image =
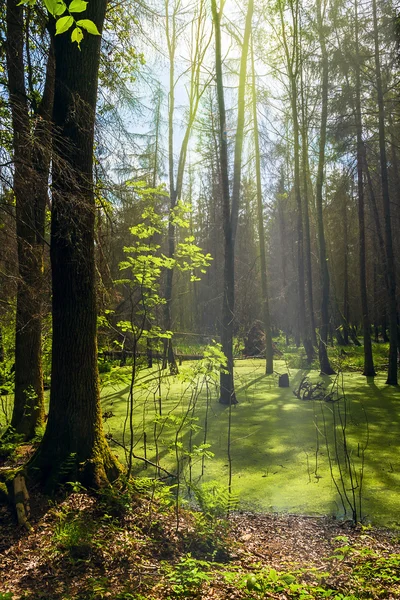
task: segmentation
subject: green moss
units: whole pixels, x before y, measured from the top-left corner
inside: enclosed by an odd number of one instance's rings
[[[236,392],[240,404],[232,408],[232,444],[231,448],[234,492],[239,494],[242,507],[253,510],[303,513],[308,514],[332,514],[343,516],[341,501],[331,477],[323,428],[321,405],[329,418],[329,403],[307,402],[299,400],[292,394],[305,372],[299,369],[290,369],[290,388],[277,388],[277,376],[264,376],[264,360],[243,360],[236,363]],[[344,382],[347,398],[347,439],[360,476],[361,456],[357,455],[368,437],[368,446],[365,454],[362,502],[362,514],[375,523],[382,525],[399,526],[400,499],[400,440],[398,433],[400,422],[400,407],[397,388],[385,385],[385,374],[380,374],[373,380],[368,380],[359,373],[352,372],[344,374]],[[162,382],[162,417],[157,429],[161,465],[170,471],[176,472],[174,441],[176,422],[167,415],[179,418],[185,414],[190,391],[183,402],[178,401],[187,387],[181,376]],[[211,394],[207,440],[215,458],[205,460],[203,481],[217,480],[224,483],[228,481],[227,450],[228,409],[217,402],[217,389],[209,389]],[[134,421],[135,455],[144,456],[143,431],[147,434],[146,452],[149,459],[155,461],[154,424],[155,404],[152,384],[146,390],[135,392]],[[103,389],[103,411],[112,411],[113,416],[106,420],[105,428],[121,443],[128,386]],[[204,388],[194,413],[199,430],[192,433],[192,445],[199,445],[203,442],[206,399]],[[192,481],[201,482],[202,460],[192,459]],[[155,471],[151,466],[145,469],[143,461],[135,461],[135,473],[153,477]],[[188,448],[190,428],[185,426],[180,437],[184,448]],[[276,361],[276,372],[283,373],[287,371],[285,361]],[[113,450],[124,460],[123,450],[113,445]],[[313,379],[320,379],[317,370],[308,372]],[[324,377],[325,384],[330,387],[334,378]],[[334,431],[327,420],[330,441]],[[191,366],[185,363],[181,368],[181,375]],[[368,419],[368,432],[365,421],[365,412]],[[187,466],[183,476],[188,477]],[[336,464],[335,454],[331,457]]]
[[[0,505],[3,504],[8,504],[9,502],[9,495],[7,487],[5,483],[1,482],[0,483]]]

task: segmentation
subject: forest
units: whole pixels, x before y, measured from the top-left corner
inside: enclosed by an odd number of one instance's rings
[[[400,352],[400,5],[394,0],[127,0],[0,0],[0,600],[148,600],[199,599],[400,600],[400,400],[398,380]]]

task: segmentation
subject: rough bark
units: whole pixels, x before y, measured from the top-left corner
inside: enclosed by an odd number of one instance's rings
[[[16,224],[19,278],[18,282],[15,345],[15,392],[11,428],[27,440],[34,437],[36,430],[44,421],[44,403],[41,346],[43,274],[44,230],[51,150],[51,116],[54,91],[54,58],[52,44],[49,49],[45,83],[42,99],[34,115],[36,125],[32,125],[29,110],[25,86],[24,43],[24,8],[15,0],[7,0],[7,69],[13,129],[14,173],[14,191],[16,202]]]
[[[51,245],[53,333],[52,380],[48,421],[45,434],[39,447],[28,466],[30,476],[40,479],[51,489],[64,480],[78,480],[88,486],[97,487],[116,477],[119,471],[118,463],[108,448],[102,428],[97,363],[94,239],[95,210],[93,166],[94,125],[100,51],[100,36],[86,35],[81,44],[81,50],[71,43],[69,34],[56,36],[54,41],[56,62],[54,109],[53,114],[54,127],[53,180]],[[101,32],[106,8],[106,0],[99,0],[88,4],[87,17],[93,20]]]

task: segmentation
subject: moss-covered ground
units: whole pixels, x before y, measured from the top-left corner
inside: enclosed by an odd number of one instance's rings
[[[261,512],[270,511],[320,515],[325,514],[351,517],[350,505],[356,505],[358,515],[376,524],[395,527],[400,525],[400,389],[385,385],[385,374],[381,370],[376,378],[368,380],[357,371],[358,349],[355,349],[351,363],[346,354],[340,361],[348,370],[338,377],[319,377],[318,371],[289,366],[290,388],[278,388],[277,375],[265,376],[263,360],[253,359],[236,361],[236,392],[239,403],[231,409],[231,452],[232,486],[242,508]],[[197,485],[204,481],[228,482],[228,428],[229,408],[218,403],[216,388],[212,385],[196,391],[186,383],[194,364],[184,363],[178,378],[165,378],[161,384],[161,392],[154,381],[134,394],[134,442],[136,455],[144,457],[144,432],[146,436],[146,457],[156,462],[156,438],[160,465],[172,473],[180,470],[182,483]],[[106,431],[118,442],[122,444],[128,385],[120,385],[104,387],[102,395],[103,412],[109,417],[105,420]],[[334,385],[336,402],[299,400],[293,393],[306,373],[314,381],[322,380],[328,392]],[[138,460],[134,462],[135,472],[147,476],[154,475],[154,468]],[[198,448],[205,440],[215,457],[202,459]],[[287,372],[287,361],[277,360],[276,372]],[[114,444],[115,451],[124,459],[123,449]],[[191,397],[196,406],[187,413]],[[207,434],[203,431],[207,414]],[[353,480],[348,477],[351,469]],[[130,441],[126,434],[125,443]]]

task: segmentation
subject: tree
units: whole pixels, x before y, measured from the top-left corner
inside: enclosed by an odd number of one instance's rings
[[[261,167],[259,140],[259,133],[257,109],[256,80],[254,58],[253,39],[251,45],[252,86],[252,102],[253,116],[254,138],[256,177],[257,193],[257,216],[260,258],[261,289],[262,293],[263,321],[266,345],[266,374],[272,374],[274,370],[273,363],[273,356],[272,337],[270,317],[268,293],[267,264],[266,259],[265,236],[262,196]]]
[[[300,334],[306,353],[308,361],[312,361],[314,354],[312,343],[306,319],[305,292],[304,245],[303,203],[301,195],[300,174],[300,147],[298,101],[298,83],[300,63],[299,40],[299,4],[297,0],[289,0],[288,7],[291,18],[291,25],[290,29],[292,38],[290,48],[284,12],[285,8],[285,0],[279,0],[278,6],[281,28],[282,38],[287,74],[289,81],[289,93],[292,117],[293,133],[294,175],[294,189],[297,211],[297,264],[299,307],[299,322]]]
[[[398,330],[397,323],[396,278],[393,248],[391,214],[386,149],[385,122],[384,97],[381,72],[380,55],[377,11],[376,0],[372,0],[373,16],[374,55],[375,63],[376,87],[378,108],[379,152],[384,221],[385,229],[385,242],[388,288],[389,329],[390,335],[389,361],[387,381],[386,383],[390,385],[397,385],[398,380],[397,373]]]
[[[62,479],[82,481],[86,485],[96,487],[116,478],[120,469],[106,442],[102,427],[97,366],[96,318],[94,243],[95,205],[93,178],[94,127],[100,52],[100,35],[86,36],[80,48],[71,44],[70,35],[57,35],[54,40],[56,63],[53,119],[54,123],[53,185],[51,231],[52,297],[53,327],[52,378],[48,423],[40,446],[28,465],[29,473],[52,487]],[[101,33],[106,9],[107,0],[99,0],[88,3],[87,17],[95,23]]]
[[[179,34],[179,28],[177,24],[177,19],[181,5],[181,0],[174,3],[172,15],[169,15],[169,0],[166,0],[166,33],[170,66],[169,83],[168,132],[168,162],[171,215],[179,199],[181,199],[188,147],[200,100],[209,82],[202,85],[201,70],[203,60],[211,39],[210,35],[206,32],[205,21],[206,12],[204,0],[200,0],[197,11],[192,22],[192,31],[190,65],[189,100],[188,117],[185,131],[180,150],[177,172],[175,181],[174,146],[174,122],[175,100],[175,57]],[[170,268],[166,273],[166,279],[165,294],[166,298],[165,309],[165,328],[170,331],[172,327],[171,307],[174,271]],[[178,370],[173,351],[171,339],[167,339],[165,343],[163,369],[168,361],[172,372],[176,374]],[[175,251],[175,224],[170,218],[168,234],[168,257],[173,258]]]
[[[225,104],[222,69],[221,30],[220,22],[222,14],[223,2],[219,12],[217,9],[216,0],[212,0],[212,12],[215,31],[216,73],[216,79],[220,127],[220,169],[222,188],[223,216],[225,249],[224,264],[224,283],[221,340],[223,352],[227,358],[227,369],[221,370],[220,383],[220,403],[228,405],[237,403],[234,389],[233,372],[233,334],[234,312],[234,251],[239,209],[242,162],[243,138],[245,114],[245,88],[247,72],[247,60],[253,11],[253,0],[249,0],[247,10],[240,65],[238,96],[238,112],[235,142],[232,198],[230,198]]]
[[[361,300],[363,328],[364,358],[364,369],[363,374],[366,376],[375,376],[375,372],[372,351],[370,321],[369,317],[366,277],[365,223],[364,183],[363,178],[364,150],[362,135],[361,94],[359,40],[358,5],[357,0],[354,3],[355,19],[354,23],[355,45],[355,77],[356,81],[355,94],[355,114],[357,137],[357,178],[358,200],[359,243],[360,292]]]
[[[328,58],[325,40],[325,29],[321,4],[321,0],[316,1],[318,31],[321,53],[322,80],[321,119],[319,139],[319,150],[318,165],[316,187],[316,197],[317,219],[319,250],[321,285],[321,321],[319,347],[319,360],[321,373],[329,375],[335,373],[330,364],[327,352],[328,331],[329,323],[329,289],[330,285],[326,249],[323,215],[323,191],[325,160],[326,133],[327,127],[328,105],[328,83],[329,71]]]
[[[15,0],[7,0],[7,72],[13,131],[14,177],[13,187],[16,201],[16,227],[18,247],[18,280],[15,343],[15,390],[11,429],[26,439],[34,437],[36,430],[44,421],[44,403],[41,338],[43,286],[43,267],[45,212],[48,194],[48,185],[51,151],[51,119],[54,91],[54,62],[53,45],[49,45],[43,95],[39,103],[33,102],[34,126],[32,122],[25,81],[24,40],[24,27],[30,27],[24,20],[25,7]]]

